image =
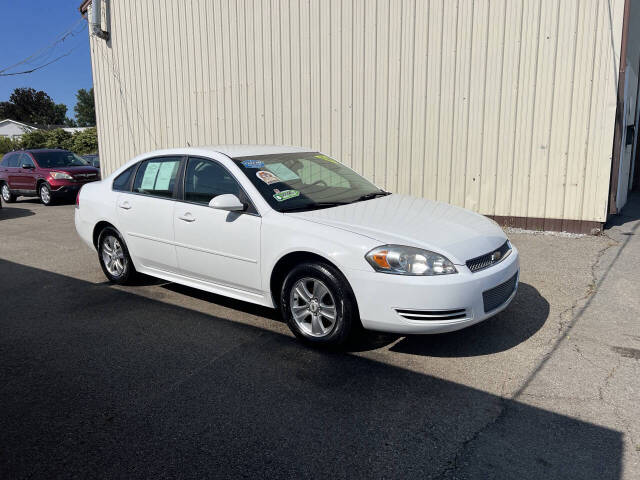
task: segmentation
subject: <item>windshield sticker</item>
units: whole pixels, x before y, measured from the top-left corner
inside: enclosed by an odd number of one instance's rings
[[[298,180],[301,178],[297,174],[282,163],[272,163],[265,167],[279,178],[283,182],[294,180]]]
[[[268,171],[261,170],[257,172],[256,171],[256,176],[261,180],[268,185],[275,183],[277,183],[281,181],[277,176],[272,173]]]
[[[325,155],[321,155],[323,154],[319,155],[317,155],[314,157],[320,159],[333,163],[338,163],[337,161]]]
[[[264,162],[259,160],[245,160],[240,163],[246,168],[263,168],[264,166]]]
[[[281,202],[289,199],[294,198],[299,196],[300,192],[296,190],[286,190],[279,193],[274,194],[273,197],[279,202]]]

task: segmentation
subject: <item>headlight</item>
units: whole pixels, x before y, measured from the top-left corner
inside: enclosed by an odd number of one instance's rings
[[[457,273],[457,270],[450,260],[439,254],[429,251],[413,247],[394,245],[385,245],[372,249],[365,257],[366,259],[376,271],[386,273],[405,275],[417,275],[426,276],[441,275]]]
[[[66,173],[62,172],[51,172],[50,174],[52,178],[57,180],[64,179],[68,179],[70,180],[74,178],[70,175]]]

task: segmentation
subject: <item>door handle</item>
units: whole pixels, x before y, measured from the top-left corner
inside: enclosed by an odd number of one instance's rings
[[[124,201],[119,204],[120,209],[121,208],[127,210],[131,209],[131,205],[128,201]]]
[[[192,214],[188,212],[183,215],[177,217],[180,218],[178,219],[188,222],[192,222],[196,220],[192,215]]]

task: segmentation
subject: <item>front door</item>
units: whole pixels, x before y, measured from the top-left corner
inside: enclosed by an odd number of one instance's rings
[[[30,154],[26,153],[22,153],[19,158],[18,163],[18,169],[16,173],[16,178],[20,185],[20,187],[15,187],[23,190],[36,191],[36,181],[35,164]]]
[[[184,201],[176,202],[174,223],[175,227],[175,242],[180,270],[183,275],[206,282],[256,293],[261,292],[260,269],[260,236],[261,220],[236,180],[220,163],[211,160],[191,157],[187,163],[184,182]],[[245,212],[230,212],[214,209],[208,206],[211,199],[220,194],[234,194],[249,206]]]
[[[174,243],[173,218],[175,204],[174,197],[181,157],[160,157],[143,161],[137,171],[131,192],[123,192],[118,195],[116,208],[119,228],[125,239],[129,252],[137,265],[160,271],[174,272],[178,269]]]

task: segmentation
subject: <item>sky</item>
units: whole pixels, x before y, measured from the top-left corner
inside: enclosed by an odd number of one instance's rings
[[[4,73],[22,71],[36,67],[70,51],[69,55],[33,73],[13,76],[0,76],[0,101],[7,101],[13,90],[18,87],[30,87],[44,91],[57,103],[64,103],[68,107],[67,116],[74,118],[73,108],[76,102],[76,91],[81,88],[88,89],[92,87],[90,52],[86,20],[76,23],[82,18],[78,10],[81,0],[0,0],[0,71],[32,55],[50,44],[75,25],[74,32],[79,32],[70,36],[30,64],[19,66]]]

